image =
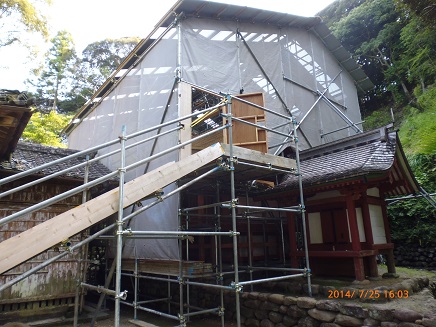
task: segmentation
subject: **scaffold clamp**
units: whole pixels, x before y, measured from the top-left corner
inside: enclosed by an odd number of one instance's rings
[[[177,279],[180,285],[184,285],[185,283],[185,281],[182,277],[178,276]]]
[[[180,325],[178,326],[186,326],[186,317],[183,315],[179,313],[178,316],[179,321]]]
[[[219,274],[217,274],[216,277],[216,281],[218,282],[222,282],[224,278],[223,279],[223,274],[221,273]]]
[[[304,268],[304,273],[305,277],[310,277],[311,275],[311,269],[309,268]]]
[[[114,297],[116,298],[114,299],[119,299],[117,298],[124,300],[128,299],[127,298],[127,293],[128,291],[126,290],[122,292],[118,295]]]
[[[123,235],[132,236],[133,234],[133,233],[131,228],[127,228],[129,229],[125,229],[122,233]]]
[[[229,285],[236,291],[234,292],[241,293],[243,292],[243,286],[237,283],[233,282]]]

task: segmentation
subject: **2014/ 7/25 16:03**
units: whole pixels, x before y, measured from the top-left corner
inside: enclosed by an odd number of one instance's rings
[[[328,299],[350,299],[358,297],[358,298],[371,299],[376,299],[381,298],[392,299],[409,298],[409,290],[372,290],[328,290]]]

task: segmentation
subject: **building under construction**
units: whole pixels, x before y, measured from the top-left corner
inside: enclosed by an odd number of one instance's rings
[[[45,151],[45,162],[26,164],[35,159],[22,143],[3,153],[7,165],[22,164],[3,173],[1,198],[17,201],[13,209],[5,202],[1,220],[3,240],[0,244],[1,305],[4,321],[35,314],[36,308],[59,313],[74,310],[73,326],[77,321],[86,293],[101,292],[100,307],[105,296],[114,300],[115,326],[119,326],[119,314],[123,304],[173,319],[176,326],[187,326],[192,316],[215,313],[224,327],[225,311],[224,292],[233,291],[236,326],[242,326],[239,299],[240,293],[267,282],[303,279],[311,295],[311,275],[341,274],[358,280],[377,276],[376,255],[386,254],[389,272],[395,271],[384,197],[419,192],[419,187],[410,171],[395,132],[384,128],[366,133],[362,129],[357,93],[371,89],[372,84],[350,55],[317,17],[308,18],[244,7],[196,0],[179,0],[159,22],[149,36],[140,43],[78,113],[66,128],[70,150]],[[219,301],[206,307],[191,303],[191,293],[220,291]],[[104,279],[100,285],[86,273],[95,268],[97,262],[104,267]],[[147,294],[152,285],[162,285],[163,294]],[[34,197],[44,189],[42,198]]]

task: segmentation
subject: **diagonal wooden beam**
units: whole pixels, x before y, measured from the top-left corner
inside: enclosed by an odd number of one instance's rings
[[[119,189],[117,188],[40,224],[0,243],[0,274],[5,272],[74,235],[86,229],[118,211],[118,199]],[[124,189],[124,207],[127,207],[203,166],[212,162],[225,154],[224,149],[217,143],[180,161],[168,163],[125,184]]]

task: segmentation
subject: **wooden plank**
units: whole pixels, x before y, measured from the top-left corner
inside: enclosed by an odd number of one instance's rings
[[[117,188],[34,227],[0,243],[0,273],[3,273],[49,248],[74,235],[118,211],[118,196],[119,192]],[[124,206],[127,207],[149,195],[222,156],[225,152],[219,144],[215,144],[180,161],[166,164],[125,184],[124,191]]]
[[[254,163],[263,164],[271,164],[274,168],[288,169],[292,168],[296,169],[296,160],[270,154],[260,152],[240,147],[234,145],[233,150],[233,156],[237,157],[238,159]],[[229,145],[225,144],[221,144],[225,152],[226,157],[230,155],[229,149],[230,151]]]

